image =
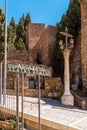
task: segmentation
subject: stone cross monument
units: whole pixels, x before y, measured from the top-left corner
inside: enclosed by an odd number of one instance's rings
[[[63,51],[64,59],[64,88],[65,90],[63,96],[61,98],[61,103],[65,105],[69,105],[73,106],[74,104],[74,98],[72,94],[70,92],[70,77],[69,66],[69,62],[70,52],[73,47],[73,41],[72,37],[74,37],[72,35],[68,33],[68,30],[66,26],[65,32],[61,32],[59,33],[65,36],[65,43],[64,45],[62,40],[60,40],[59,45],[60,45],[60,49],[64,50]],[[69,36],[71,39],[70,38],[70,43],[69,45],[68,40]]]

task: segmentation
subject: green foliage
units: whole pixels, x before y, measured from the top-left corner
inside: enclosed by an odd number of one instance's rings
[[[25,34],[24,23],[25,19],[24,18],[24,14],[20,19],[20,20],[17,27],[16,34],[17,34],[16,41],[18,42],[19,39],[22,38],[24,42],[25,40]]]
[[[11,127],[14,128],[16,128],[16,121],[14,120],[10,120],[9,122]]]
[[[17,49],[20,50],[25,50],[26,48],[22,38],[20,38],[17,43],[16,46]]]
[[[18,44],[19,39],[22,38],[24,44],[26,43],[26,31],[27,31],[27,27],[29,23],[31,23],[30,15],[28,14],[26,15],[26,18],[24,17],[24,15],[20,19],[16,30],[16,41],[15,41],[15,45],[17,49],[21,49],[18,47],[18,45],[16,45],[16,44]],[[24,46],[24,45],[23,45]],[[18,47],[18,48],[17,47]]]
[[[81,3],[81,0],[78,0],[79,3]]]
[[[68,9],[66,13],[66,14],[63,15],[61,20],[58,24],[57,22],[57,30],[56,41],[56,45],[54,49],[52,61],[52,65],[54,72],[56,76],[61,76],[61,74],[63,78],[63,65],[64,67],[63,59],[63,55],[62,55],[60,50],[59,47],[59,40],[62,39],[65,43],[64,35],[63,37],[60,33],[60,31],[64,31],[66,26],[67,28],[68,26],[68,29],[69,33],[73,35],[74,37],[74,39],[77,35],[79,31],[81,24],[81,16],[80,12],[81,14],[80,6],[80,2],[79,4],[78,0],[70,0],[70,4]]]
[[[23,14],[19,21],[18,25],[14,23],[16,22],[15,21],[13,17],[12,18],[8,27],[8,49],[11,50],[16,50],[14,49],[21,50],[26,49],[25,42],[26,44],[26,33],[28,24],[31,23],[31,19],[29,14],[27,14],[25,18]]]
[[[4,55],[4,29],[5,21],[5,17],[4,12],[3,14],[1,7],[0,9],[0,60],[2,60]]]
[[[73,35],[74,35],[74,38],[78,33],[79,29],[81,25],[81,16],[80,3],[79,4],[78,0],[71,0],[70,3],[69,7],[65,15],[63,15],[61,20],[58,24],[57,22],[57,27],[58,29],[61,28],[61,31],[65,31],[64,30],[67,25],[69,32],[70,33]],[[59,35],[59,32],[56,34]]]
[[[0,40],[0,61],[3,59],[4,55],[4,42],[1,42]]]
[[[14,18],[12,16],[12,18],[8,27],[8,50],[15,50],[16,49],[14,43],[15,43],[16,35],[16,26]]]
[[[27,27],[30,22],[31,24],[31,20],[29,12],[26,16],[24,23],[25,31],[27,31]]]
[[[69,6],[69,8],[66,14],[67,18],[68,16],[69,22],[69,26],[68,27],[71,34],[75,36],[74,37],[78,34],[79,29],[81,25],[81,16],[80,3],[79,4],[78,0],[71,0],[71,2]]]
[[[21,50],[26,49],[25,42],[26,44],[26,33],[28,24],[32,22],[31,21],[30,14],[27,14],[25,18],[23,14],[19,21],[18,25],[14,23],[16,22],[15,21],[13,17],[12,18],[8,27],[8,49],[11,50],[16,50],[14,49]]]
[[[29,12],[26,16],[25,18],[24,15],[20,18],[18,25],[16,24],[14,19],[13,16],[8,26],[7,39],[7,46],[8,50],[16,50],[14,49],[21,50],[25,50],[26,48],[25,44],[26,42],[26,33],[28,24],[31,23],[31,20]],[[0,60],[2,60],[4,56],[4,42],[5,26],[5,17],[4,12],[3,14],[1,7],[0,9]]]
[[[64,77],[63,76],[64,69],[63,71],[64,68],[63,59],[63,54],[59,48],[59,45],[57,44],[54,49],[53,57],[52,62],[52,66],[54,74],[54,76]]]

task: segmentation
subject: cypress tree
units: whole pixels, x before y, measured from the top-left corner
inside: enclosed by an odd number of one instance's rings
[[[60,31],[64,31],[66,26],[67,28],[68,26],[69,33],[71,33],[74,37],[74,39],[77,35],[81,25],[81,16],[80,11],[81,13],[80,6],[80,1],[76,0],[70,0],[69,8],[68,9],[66,13],[66,14],[63,15],[61,20],[58,24],[57,22],[57,30],[56,41],[56,45],[54,49],[52,61],[52,65],[54,72],[56,75],[57,76],[59,76],[64,77],[60,75],[63,74],[63,67],[64,66],[63,63],[64,65],[63,60],[63,55],[60,50],[59,45],[59,40],[62,39],[65,43],[64,39],[65,40],[63,36],[61,34],[60,36]]]
[[[16,30],[16,41],[15,41],[15,45],[17,49],[19,49],[20,51],[21,47],[19,47],[19,45],[17,45],[19,43],[20,40],[19,39],[21,39],[22,40],[21,45],[23,43],[23,47],[26,48],[25,42],[26,43],[26,31],[27,31],[27,27],[29,23],[31,23],[31,18],[30,18],[30,14],[27,14],[25,18],[23,14],[22,17],[20,19]],[[25,47],[24,46],[25,46]]]
[[[19,50],[25,50],[26,48],[22,38],[19,38],[17,45],[16,43],[16,48]]]
[[[4,29],[5,25],[4,27],[5,23],[5,17],[4,12],[3,14],[1,7],[0,9],[0,60],[2,60],[4,55],[4,31],[5,27]]]
[[[27,31],[27,27],[30,22],[31,24],[31,21],[30,14],[28,13],[25,18],[24,27],[25,27],[25,31]]]
[[[12,16],[12,18],[8,27],[8,48],[9,50],[13,50],[16,49],[14,43],[15,45],[16,35],[16,26],[14,18]]]
[[[22,42],[21,42],[21,45],[23,42],[23,46],[25,42],[25,33],[24,24],[25,20],[24,15],[20,18],[16,31],[16,39],[15,43],[16,49],[21,50],[21,46],[20,48],[19,45],[16,45],[20,43],[19,40],[20,41],[19,39],[21,39]]]

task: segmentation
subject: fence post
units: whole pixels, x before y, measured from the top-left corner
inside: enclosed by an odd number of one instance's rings
[[[16,77],[17,75],[16,80],[16,130],[19,130],[19,73],[17,73]]]

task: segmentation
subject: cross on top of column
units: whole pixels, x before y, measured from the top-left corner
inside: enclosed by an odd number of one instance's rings
[[[66,26],[65,31],[66,32],[60,32],[60,34],[65,36],[65,48],[68,48],[68,40],[69,36],[70,38],[74,37],[72,35],[68,33],[68,28]]]

